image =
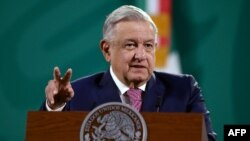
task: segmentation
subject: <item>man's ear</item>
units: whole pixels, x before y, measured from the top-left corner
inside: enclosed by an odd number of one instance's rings
[[[106,40],[101,40],[100,43],[100,48],[107,62],[110,62],[110,57],[111,59],[110,54],[110,48],[111,50],[109,42]]]

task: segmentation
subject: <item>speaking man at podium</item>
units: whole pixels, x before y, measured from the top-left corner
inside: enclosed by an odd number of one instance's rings
[[[155,24],[147,13],[137,7],[125,5],[120,7],[112,12],[106,19],[103,28],[103,38],[100,42],[100,47],[105,59],[110,65],[109,69],[107,71],[80,78],[74,81],[70,82],[72,74],[72,70],[69,68],[63,77],[58,67],[55,67],[53,73],[54,78],[48,82],[48,84],[45,89],[46,96],[46,100],[41,107],[41,110],[54,111],[89,111],[102,104],[109,102],[120,102],[130,105],[140,112],[198,112],[204,114],[207,133],[209,140],[213,141],[216,139],[216,135],[213,131],[210,118],[209,113],[205,105],[204,99],[196,81],[191,75],[175,75],[163,72],[154,71],[155,65],[155,51],[157,48],[157,28]]]

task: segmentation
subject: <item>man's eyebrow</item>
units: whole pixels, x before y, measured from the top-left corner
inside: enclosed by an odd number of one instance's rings
[[[139,40],[133,39],[126,39],[123,41],[127,42],[131,41],[132,42],[137,42]],[[154,42],[154,39],[147,39],[149,40],[145,40],[142,42]]]
[[[125,42],[136,42],[136,40],[134,39],[125,39]]]
[[[146,40],[145,42],[154,42],[156,40],[152,39],[148,39],[150,40]]]
[[[144,43],[154,43],[156,41],[153,39],[148,39],[150,40],[145,40]]]

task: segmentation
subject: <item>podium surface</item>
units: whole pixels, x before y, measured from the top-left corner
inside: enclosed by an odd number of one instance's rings
[[[147,140],[150,141],[164,140],[169,141],[207,141],[207,138],[203,116],[203,115],[199,113],[141,113],[146,123],[147,129]],[[27,126],[26,131],[26,141],[54,141],[58,140],[63,141],[80,141],[80,132],[81,126],[85,118],[88,113],[86,112],[42,112],[28,112]]]

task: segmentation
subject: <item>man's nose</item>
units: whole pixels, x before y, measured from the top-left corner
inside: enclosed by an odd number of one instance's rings
[[[145,59],[146,55],[145,49],[143,45],[139,45],[135,52],[135,59],[141,60]]]

